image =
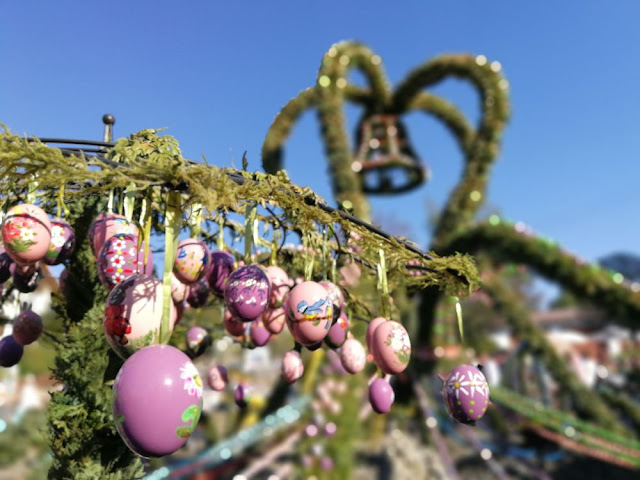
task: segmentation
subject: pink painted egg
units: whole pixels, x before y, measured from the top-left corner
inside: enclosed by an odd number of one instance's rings
[[[364,369],[366,362],[366,352],[361,342],[354,338],[351,338],[346,340],[340,349],[340,360],[342,365],[347,372],[352,374],[356,374]]]
[[[229,252],[223,251],[215,251],[211,253],[211,265],[208,273],[207,274],[207,278],[211,291],[216,297],[223,298],[228,279],[235,267],[235,258]]]
[[[223,322],[225,329],[230,335],[235,337],[240,336],[244,334],[246,328],[246,324],[240,320],[236,318],[235,319],[228,309],[225,309],[224,315]]]
[[[373,349],[372,341],[374,333],[378,326],[387,321],[387,319],[383,317],[377,317],[370,321],[367,327],[366,334],[366,342],[368,351],[373,354],[372,347]]]
[[[309,346],[321,342],[327,335],[332,322],[333,305],[326,289],[316,282],[307,281],[296,286],[291,290],[286,303],[287,325],[292,335],[296,341],[305,346]]]
[[[164,345],[153,345],[141,349],[124,362],[114,382],[112,407],[117,431],[126,445],[138,455],[145,457],[160,457],[171,454],[185,445],[198,423],[202,409],[203,384],[198,371],[187,355],[172,346]]]
[[[469,365],[461,365],[454,368],[449,375],[443,382],[442,394],[446,408],[451,416],[460,423],[473,425],[484,416],[490,403],[489,390],[489,386],[483,373],[476,367]]]
[[[149,249],[146,266],[144,260],[144,244],[138,248],[138,242],[137,238],[129,234],[116,234],[108,239],[103,245],[98,258],[98,276],[103,286],[110,290],[118,283],[135,274],[144,274],[151,275],[153,272],[153,260],[151,251]]]
[[[106,338],[113,349],[121,358],[127,358],[137,351],[150,345],[157,344],[160,340],[160,331],[163,307],[163,283],[148,275],[134,274],[116,285],[109,294],[103,322]],[[173,329],[177,318],[175,305],[171,302],[170,308],[169,335]]]
[[[270,306],[274,308],[281,307],[284,303],[286,297],[290,290],[289,284],[290,280],[286,272],[281,268],[277,266],[268,266],[266,269],[267,276],[269,279],[271,285]]]
[[[269,341],[271,337],[271,333],[265,326],[262,320],[257,319],[250,323],[250,337],[253,343],[258,347],[266,345]]]
[[[178,280],[174,273],[171,273],[171,290],[172,300],[177,304],[183,303],[187,299],[188,293],[188,286]]]
[[[25,310],[20,313],[13,323],[13,336],[17,343],[24,346],[28,345],[36,341],[43,331],[43,322],[41,317],[36,313],[30,310]]]
[[[373,381],[369,387],[369,401],[374,411],[379,414],[388,413],[395,399],[395,395],[393,389],[389,383],[389,382],[382,378],[378,378]]]
[[[198,308],[202,307],[206,305],[210,294],[208,282],[204,279],[196,283],[188,286],[187,303],[193,308]]]
[[[225,389],[228,382],[228,373],[226,367],[220,365],[214,366],[209,370],[208,377],[208,383],[211,389],[215,391],[222,391]]]
[[[124,216],[111,213],[107,213],[98,215],[91,225],[88,234],[90,243],[94,256],[98,256],[104,244],[108,239],[117,234],[125,234],[133,236],[137,240],[139,233],[137,226],[133,222],[129,222]]]
[[[15,262],[25,264],[33,264],[43,259],[47,254],[51,238],[51,223],[45,211],[39,207],[31,204],[20,204],[9,209],[2,224],[2,241],[7,253]]]
[[[186,284],[193,284],[203,279],[208,272],[211,265],[211,254],[205,243],[196,239],[190,238],[180,242],[178,246],[174,263],[173,272],[180,281]]]
[[[294,383],[304,375],[304,365],[299,352],[292,350],[285,353],[282,363],[282,377],[289,383]]]
[[[285,312],[283,308],[268,308],[262,315],[262,320],[266,328],[273,334],[278,334],[284,329],[285,323]]]
[[[230,274],[225,291],[225,300],[227,307],[232,314],[237,318],[244,321],[252,321],[260,316],[266,310],[270,296],[270,285],[266,274],[263,268],[257,265],[250,265],[239,268]]]
[[[24,265],[16,264],[13,276],[13,285],[20,293],[29,293],[34,292],[37,288],[44,275],[39,263],[31,265]]]
[[[49,248],[43,262],[49,265],[57,265],[64,262],[69,259],[75,247],[75,233],[71,226],[64,219],[56,218],[51,221],[51,239]]]
[[[392,321],[388,321],[379,325],[375,330],[372,341],[374,359],[376,363],[382,371],[388,374],[398,374],[405,370],[409,362],[411,353],[411,344],[409,336],[403,325],[397,322]]]

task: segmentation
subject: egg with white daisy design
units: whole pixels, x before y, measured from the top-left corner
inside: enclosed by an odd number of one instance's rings
[[[459,422],[464,424],[473,425],[484,416],[490,404],[489,387],[486,378],[479,368],[469,365],[461,365],[454,368],[446,379],[441,377],[443,383],[442,394],[446,408],[451,416]]]

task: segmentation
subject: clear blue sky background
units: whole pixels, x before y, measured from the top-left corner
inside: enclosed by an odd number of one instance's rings
[[[640,138],[640,2],[553,2],[301,1],[207,2],[119,1],[102,2],[4,2],[0,22],[0,120],[16,132],[39,135],[100,139],[102,113],[115,113],[117,137],[145,128],[165,127],[179,139],[186,155],[198,159],[203,153],[212,164],[228,165],[232,157],[239,166],[242,152],[247,149],[251,168],[260,169],[260,150],[265,133],[278,110],[299,91],[314,83],[322,55],[338,40],[355,39],[365,42],[381,55],[390,80],[396,85],[412,67],[440,53],[469,52],[500,61],[511,85],[513,113],[490,184],[488,203],[510,219],[522,221],[590,260],[620,249],[640,253],[640,197],[638,193]],[[379,215],[409,225],[411,236],[425,246],[427,239],[427,203],[442,204],[460,174],[462,162],[454,142],[437,122],[417,114],[409,117],[410,135],[419,153],[434,171],[431,183],[412,194],[373,202]],[[286,166],[296,184],[309,185],[326,198],[331,197],[316,116],[309,112],[299,124],[286,148]],[[435,89],[477,119],[477,95],[465,83],[450,81]]]

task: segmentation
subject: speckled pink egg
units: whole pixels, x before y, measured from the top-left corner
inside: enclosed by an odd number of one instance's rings
[[[228,373],[226,367],[220,365],[214,366],[209,370],[208,377],[208,383],[211,389],[215,391],[222,391],[225,389],[228,382]]]
[[[211,265],[208,273],[207,274],[207,279],[212,293],[219,298],[223,298],[228,279],[230,275],[233,271],[235,266],[235,258],[229,252],[223,251],[215,251],[211,253]]]
[[[304,365],[299,352],[292,350],[285,353],[282,362],[282,377],[289,383],[294,383],[304,375]]]
[[[273,334],[278,334],[284,329],[285,323],[285,312],[283,308],[268,308],[261,316],[263,322],[266,328]]]
[[[116,377],[113,388],[113,414],[118,432],[126,445],[135,453],[144,457],[161,457],[172,453],[184,446],[197,425],[201,414],[203,386],[198,370],[187,356],[176,348],[166,345],[152,345],[144,348],[132,355],[122,366]]]
[[[290,280],[286,272],[281,268],[277,266],[268,266],[266,269],[267,276],[269,279],[271,285],[270,306],[273,308],[281,307],[284,303],[286,297],[290,290],[289,284]]]
[[[193,308],[198,308],[202,307],[206,305],[210,294],[208,282],[204,279],[196,283],[188,286],[187,303]]]
[[[253,343],[258,347],[266,345],[269,341],[271,337],[271,333],[265,326],[263,320],[257,319],[250,323],[250,337]]]
[[[366,334],[366,342],[368,351],[373,354],[372,347],[373,349],[372,341],[374,333],[378,326],[387,321],[387,319],[383,317],[377,317],[370,321],[367,327]]]
[[[37,288],[44,275],[39,263],[36,263],[31,265],[24,265],[16,264],[13,276],[13,285],[20,293],[29,293],[34,292]]]
[[[144,264],[144,244],[138,248],[138,241],[136,237],[128,234],[116,234],[108,239],[103,245],[98,258],[98,276],[101,282],[106,288],[110,290],[118,283],[135,274],[145,274],[149,275],[153,273],[153,260],[151,250],[148,251],[146,266]]]
[[[307,281],[296,286],[291,290],[286,303],[287,325],[292,335],[296,341],[305,346],[309,346],[322,341],[327,335],[332,322],[333,306],[328,293],[319,283]]]
[[[403,325],[397,322],[391,321],[387,321],[377,327],[373,336],[372,342],[374,359],[376,363],[382,371],[388,374],[398,374],[405,370],[409,362],[411,353],[411,344],[409,336]]]
[[[211,254],[205,243],[194,238],[190,238],[180,242],[178,246],[174,263],[173,272],[180,281],[186,284],[193,284],[203,279],[208,272],[211,265]]]
[[[88,234],[90,243],[94,256],[98,256],[104,244],[108,239],[117,234],[125,234],[130,235],[137,239],[139,232],[137,227],[133,222],[129,222],[124,216],[111,213],[107,213],[98,215],[91,225]]]
[[[49,265],[57,265],[64,262],[69,259],[75,247],[75,234],[73,228],[64,219],[56,218],[51,221],[51,239],[49,248],[43,262]]]
[[[36,313],[30,310],[25,310],[20,313],[13,323],[13,335],[17,343],[24,346],[28,345],[36,341],[43,331],[43,322],[41,317]]]
[[[252,321],[260,316],[267,308],[270,295],[270,285],[266,274],[263,268],[257,265],[250,265],[239,268],[230,274],[225,291],[225,299],[226,305],[230,312],[237,318],[244,321]]]
[[[2,234],[3,244],[7,254],[17,263],[28,264],[33,264],[41,260],[46,256],[51,239],[51,223],[46,212],[36,205],[28,204],[20,204],[9,209],[2,224]]]
[[[354,338],[351,338],[346,340],[340,349],[340,360],[342,365],[347,372],[352,374],[356,374],[364,369],[366,362],[366,352],[361,342]]]
[[[369,387],[369,401],[374,411],[379,414],[388,413],[395,399],[395,395],[392,386],[384,379],[378,378],[373,381]]]
[[[225,309],[223,321],[224,326],[226,331],[232,336],[240,336],[244,334],[246,328],[246,324],[240,320],[233,317],[233,316],[228,309]]]
[[[183,283],[177,279],[174,273],[171,273],[171,290],[172,300],[177,304],[183,303],[187,299],[188,293],[188,286]]]
[[[485,414],[490,402],[489,393],[489,386],[483,373],[476,367],[469,365],[461,365],[454,368],[443,383],[442,394],[446,408],[451,416],[460,423],[473,425],[476,421],[481,419]]]
[[[134,274],[116,285],[109,294],[103,322],[105,334],[110,345],[119,356],[126,358],[142,348],[158,343],[162,318],[163,304],[163,283],[148,275]],[[177,316],[175,305],[171,301],[169,327],[172,332]]]

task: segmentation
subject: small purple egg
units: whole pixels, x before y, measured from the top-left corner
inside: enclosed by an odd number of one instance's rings
[[[191,307],[195,308],[199,308],[205,306],[209,297],[209,286],[206,280],[202,280],[192,285],[188,285],[188,289],[187,302]]]
[[[64,219],[56,218],[51,221],[51,239],[48,251],[43,260],[46,265],[57,265],[64,262],[69,259],[72,254],[75,247],[75,234],[73,228]]]
[[[211,291],[216,297],[223,298],[229,275],[234,271],[235,259],[229,252],[223,251],[216,251],[211,253],[211,266],[207,274],[207,278]]]
[[[22,357],[24,349],[23,346],[16,342],[13,336],[9,335],[0,340],[0,366],[7,368],[16,365]]]
[[[257,319],[251,322],[250,329],[250,336],[253,343],[258,347],[262,347],[268,343],[271,337],[271,333],[265,326],[262,320]]]
[[[461,365],[454,368],[443,383],[442,394],[446,408],[451,416],[460,423],[473,425],[484,416],[490,403],[489,392],[489,386],[483,373],[476,367],[469,365]]]
[[[41,334],[43,330],[43,322],[41,317],[36,313],[30,310],[25,310],[20,313],[13,323],[13,336],[17,343],[24,346],[35,342]]]
[[[259,265],[250,265],[239,268],[230,274],[225,291],[225,300],[227,307],[234,317],[244,321],[252,321],[259,317],[267,308],[270,295],[270,285],[265,271]]]
[[[234,394],[234,400],[238,407],[243,408],[247,407],[249,403],[250,399],[250,391],[249,387],[244,384],[239,384],[236,388]]]
[[[373,381],[369,387],[369,401],[374,411],[379,414],[388,413],[390,410],[395,398],[394,392],[391,386],[385,379],[378,378]]]
[[[211,343],[211,338],[206,329],[198,326],[194,326],[188,330],[186,335],[187,345],[187,350],[190,356],[194,358],[201,355]]]

